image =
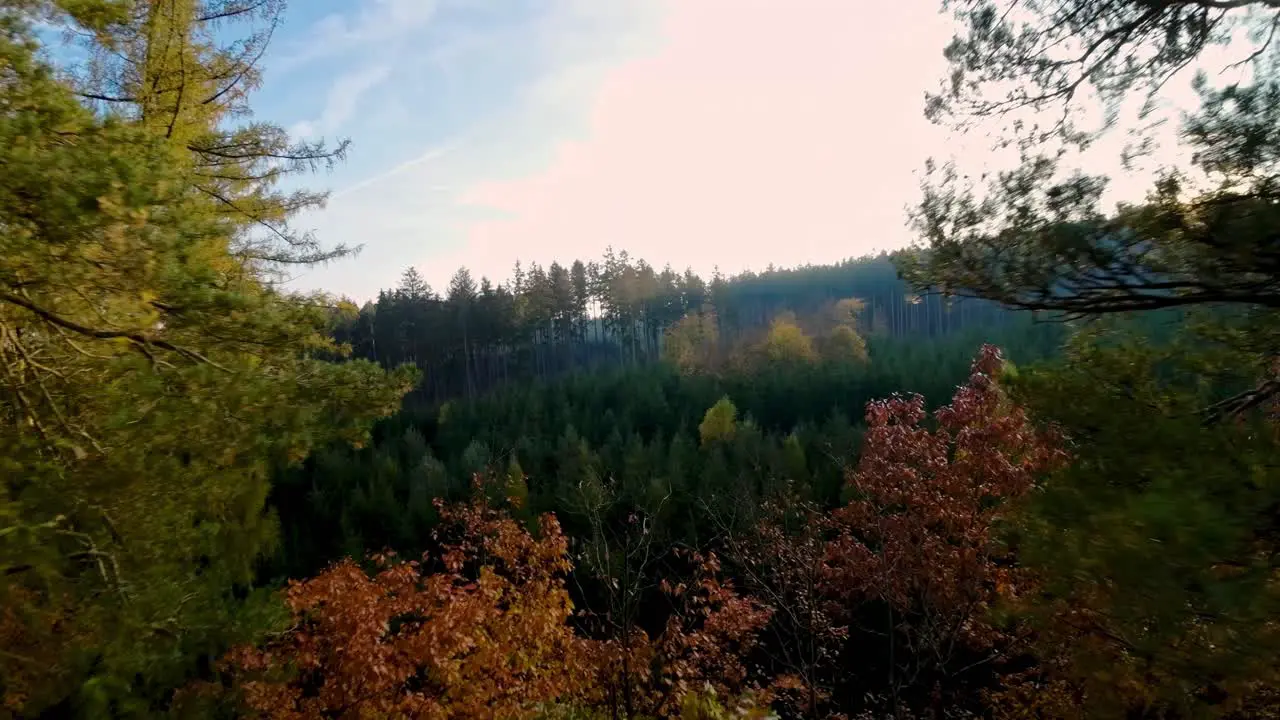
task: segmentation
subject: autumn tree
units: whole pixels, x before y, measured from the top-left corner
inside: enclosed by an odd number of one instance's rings
[[[829,543],[839,528],[827,511],[792,490],[765,502],[761,520],[751,533],[733,533],[729,527],[721,527],[726,540],[726,556],[732,560],[734,572],[743,578],[743,588],[772,610],[770,621],[761,632],[761,643],[775,676],[769,688],[776,704],[801,717],[821,717],[831,711],[844,671],[839,664],[850,633],[846,618],[838,617],[829,601]]]
[[[723,396],[717,403],[707,410],[699,427],[699,434],[702,444],[706,446],[718,442],[723,442],[732,438],[736,430],[737,420],[737,409],[728,396]]]
[[[719,357],[719,333],[714,309],[704,308],[697,312],[690,312],[665,331],[663,347],[663,357],[684,373],[694,373],[707,372],[716,368]]]
[[[832,515],[842,529],[828,547],[828,586],[849,620],[856,619],[864,602],[882,605],[888,654],[884,690],[896,709],[913,692],[917,702],[931,693],[935,704],[964,681],[963,672],[992,663],[1009,650],[1011,640],[985,617],[1001,596],[1017,592],[1021,576],[1009,562],[996,534],[997,527],[1042,475],[1061,466],[1067,457],[1054,435],[1033,426],[1024,410],[1011,402],[997,382],[1004,362],[997,348],[984,346],[973,364],[969,382],[958,390],[950,404],[934,411],[936,430],[923,425],[927,415],[921,395],[870,402],[866,417],[868,427],[858,465],[848,478],[852,499]]]
[[[761,352],[768,361],[777,364],[786,364],[811,361],[817,358],[812,340],[797,323],[793,313],[774,318],[761,347]]]
[[[751,672],[749,660],[758,642],[761,629],[767,624],[773,609],[753,597],[738,594],[731,581],[723,579],[719,559],[713,554],[691,553],[687,558],[695,567],[689,582],[665,583],[664,590],[678,603],[657,641],[657,663],[659,670],[659,697],[655,704],[655,714],[668,716],[691,695],[696,696],[709,686],[720,697],[738,697],[748,694],[760,695],[759,679]]]
[[[678,551],[674,553],[690,565],[690,574],[685,580],[662,579],[660,587],[672,608],[660,633],[651,636],[638,626],[629,627],[629,638],[612,638],[595,646],[596,703],[616,717],[682,717],[689,703],[703,700],[709,689],[713,696],[748,699],[757,704],[767,704],[769,697],[757,673],[752,672],[750,661],[763,627],[768,623],[773,609],[753,597],[739,594],[723,576],[718,558],[713,554]]]
[[[819,341],[820,353],[827,361],[850,361],[864,363],[868,360],[868,353],[865,341],[858,331],[858,318],[866,309],[865,303],[856,298],[844,298],[835,303],[831,310],[831,322],[833,326],[823,334]]]
[[[588,532],[582,540],[578,554],[580,572],[586,577],[576,578],[580,584],[593,581],[602,597],[596,608],[583,614],[589,632],[601,642],[595,649],[593,664],[597,687],[595,702],[625,717],[632,717],[652,703],[656,646],[640,624],[643,611],[657,594],[660,585],[654,569],[668,553],[664,508],[670,497],[648,498],[628,497],[625,489],[615,478],[603,478],[587,468],[578,467],[578,471],[586,471],[574,494],[571,513],[586,521]]]
[[[295,619],[294,628],[266,647],[237,647],[225,660],[236,674],[248,708],[263,717],[282,718],[394,716],[428,718],[476,717],[501,718],[534,717],[552,702],[572,699],[584,691],[589,653],[567,622],[573,611],[563,578],[570,568],[566,541],[553,517],[542,516],[536,538],[511,519],[483,505],[439,507],[443,523],[440,552],[405,562],[390,554],[376,557],[378,570],[371,576],[350,559],[340,562],[313,579],[290,584],[288,602]]]

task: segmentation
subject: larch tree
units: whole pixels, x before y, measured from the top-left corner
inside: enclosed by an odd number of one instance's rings
[[[287,225],[293,215],[324,200],[320,194],[276,190],[279,178],[335,157],[318,146],[292,144],[281,129],[262,123],[236,124],[259,77],[256,65],[282,3],[82,0],[8,4],[0,13],[0,167],[0,418],[0,477],[0,605],[0,687],[6,708],[24,715],[47,711],[85,715],[149,715],[164,706],[166,693],[210,654],[271,622],[273,606],[252,589],[255,562],[275,541],[275,517],[265,509],[270,473],[331,439],[362,440],[371,419],[393,409],[414,378],[361,361],[333,364],[319,358],[342,352],[326,334],[332,299],[283,293],[274,282],[279,263],[309,263],[342,255]],[[34,17],[66,26],[89,46],[92,60],[82,67],[56,69],[44,61],[30,24]],[[228,45],[218,45],[226,22],[257,19],[267,25]]]
[[[726,442],[732,439],[737,429],[737,408],[727,395],[722,397],[711,407],[707,410],[698,428],[699,436],[703,446],[708,446],[718,442]]]

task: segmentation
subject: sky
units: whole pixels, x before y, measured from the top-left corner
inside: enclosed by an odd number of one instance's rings
[[[941,51],[951,32],[935,1],[854,2],[847,0],[369,0],[294,0],[265,60],[265,85],[253,101],[256,115],[308,138],[351,138],[350,158],[337,170],[306,178],[307,185],[333,191],[327,208],[297,218],[327,244],[363,245],[360,255],[296,274],[292,285],[369,300],[412,265],[438,290],[459,266],[504,281],[515,263],[598,259],[609,244],[655,264],[706,273],[837,260],[906,244],[905,207],[917,197],[917,169],[946,139],[922,117],[924,94],[944,73]]]
[[[959,158],[970,167],[989,166],[990,138],[957,138],[923,118],[924,97],[947,73],[942,51],[955,28],[936,0],[294,0],[263,64],[266,83],[253,102],[258,118],[282,125],[301,138],[351,139],[350,159],[334,171],[304,178],[306,186],[331,190],[328,206],[295,219],[329,245],[363,246],[358,256],[294,273],[291,288],[332,292],[362,302],[393,286],[411,265],[438,291],[461,265],[501,283],[516,263],[599,259],[609,245],[651,263],[704,274],[837,261],[910,244],[907,209],[920,198],[920,177],[927,157]],[[1118,171],[1123,136],[1091,149],[1095,168],[1115,176],[1108,200],[1139,199],[1151,176]],[[1184,105],[1190,83],[1178,81]]]

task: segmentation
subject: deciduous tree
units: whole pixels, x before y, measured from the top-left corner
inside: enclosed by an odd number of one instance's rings
[[[1007,650],[1010,642],[986,617],[1001,596],[1017,592],[1021,577],[995,536],[997,527],[1042,475],[1061,466],[1067,457],[1054,433],[1034,427],[1024,410],[1010,401],[997,383],[1004,364],[998,349],[985,345],[974,362],[969,382],[958,390],[950,405],[935,410],[936,430],[923,425],[927,415],[922,397],[914,395],[869,403],[866,418],[868,427],[858,465],[848,478],[853,498],[833,515],[842,530],[828,548],[828,588],[843,601],[844,617],[853,620],[862,604],[872,601],[883,605],[890,656],[884,685],[896,704],[905,689],[930,692],[956,681],[963,670],[995,660]]]
[[[444,524],[440,552],[407,562],[390,555],[374,557],[380,568],[371,576],[351,560],[342,561],[315,578],[290,584],[287,598],[296,623],[286,634],[264,648],[240,647],[227,656],[226,663],[237,674],[247,707],[264,717],[281,718],[396,716],[427,718],[532,718],[552,702],[573,700],[584,691],[591,653],[567,623],[572,611],[563,576],[570,569],[566,541],[553,517],[542,516],[536,538],[514,521],[482,505],[439,507]]]

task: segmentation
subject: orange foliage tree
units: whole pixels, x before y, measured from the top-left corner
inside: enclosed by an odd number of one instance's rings
[[[753,532],[739,536],[726,532],[728,557],[744,580],[746,590],[772,607],[771,620],[761,634],[771,670],[777,674],[769,689],[774,703],[794,716],[819,718],[832,701],[832,691],[847,674],[836,664],[849,636],[847,624],[834,616],[826,603],[829,539],[836,527],[829,513],[789,488],[780,497],[765,502],[761,509],[763,517]]]
[[[1011,638],[986,620],[999,595],[1017,592],[1020,574],[994,535],[997,526],[1014,501],[1029,492],[1037,478],[1064,463],[1067,457],[1057,433],[1035,427],[1022,409],[1010,402],[995,381],[1004,364],[998,349],[987,344],[978,352],[967,383],[959,388],[950,404],[934,411],[935,429],[923,425],[927,417],[923,398],[898,396],[867,404],[867,430],[859,464],[848,480],[852,500],[833,514],[841,530],[828,546],[827,594],[848,612],[872,602],[884,607],[889,648],[887,692],[896,699],[900,691],[927,683],[935,694],[964,670],[983,665],[1008,651]]]
[[[382,555],[372,577],[351,560],[339,563],[312,580],[292,583],[286,595],[297,624],[264,648],[238,648],[228,656],[248,707],[271,718],[398,716],[421,717],[531,717],[556,704],[622,716],[675,716],[709,687],[719,697],[770,701],[803,715],[816,715],[844,704],[852,658],[872,636],[888,638],[887,681],[882,685],[898,711],[931,697],[936,714],[973,667],[989,668],[1015,645],[1014,632],[990,622],[992,606],[1030,582],[997,541],[997,528],[1013,503],[1029,492],[1037,478],[1067,461],[1059,435],[1036,427],[995,382],[1003,364],[999,351],[986,345],[975,360],[968,380],[930,422],[921,396],[896,397],[868,404],[866,435],[859,464],[848,476],[850,501],[831,514],[793,498],[765,506],[767,519],[752,540],[726,544],[752,595],[742,595],[724,578],[716,555],[674,552],[689,561],[686,583],[660,582],[671,608],[665,628],[653,638],[640,627],[623,627],[606,641],[575,636],[565,578],[571,569],[565,538],[553,516],[542,516],[536,536],[505,514],[482,503],[447,508],[438,501],[440,550],[410,563]],[[759,644],[767,627],[780,648],[793,642],[795,654]],[[869,630],[869,612],[888,622]]]
[[[692,553],[691,558],[697,569],[691,584],[665,585],[669,594],[680,601],[680,609],[669,617],[667,625],[657,642],[660,662],[662,698],[657,707],[658,714],[670,713],[690,692],[699,692],[708,685],[721,697],[730,697],[750,693],[757,694],[760,689],[752,680],[745,660],[757,644],[759,632],[769,621],[773,609],[752,598],[739,595],[729,582],[719,578],[720,564],[716,555]]]
[[[381,568],[372,577],[351,560],[341,561],[313,579],[291,583],[286,596],[297,625],[265,648],[241,647],[228,654],[227,664],[240,677],[245,704],[264,717],[279,718],[402,716],[420,718],[515,718],[532,716],[548,703],[580,694],[589,673],[585,663],[590,654],[566,622],[573,611],[563,578],[570,568],[565,539],[554,517],[542,516],[537,538],[508,517],[480,504],[447,508],[438,503],[443,527],[461,529],[461,539],[443,543],[439,556],[404,562],[386,554],[375,558]]]
[[[679,717],[688,700],[710,690],[717,696],[727,698],[749,698],[758,704],[769,699],[749,670],[746,659],[757,645],[760,630],[768,623],[773,609],[750,597],[740,595],[727,580],[721,580],[719,559],[713,554],[688,553],[694,572],[689,581],[672,585],[664,579],[661,584],[665,595],[673,602],[673,609],[662,632],[653,639],[636,626],[624,643],[619,637],[597,643],[591,648],[596,676],[596,689],[592,701],[615,716]]]

